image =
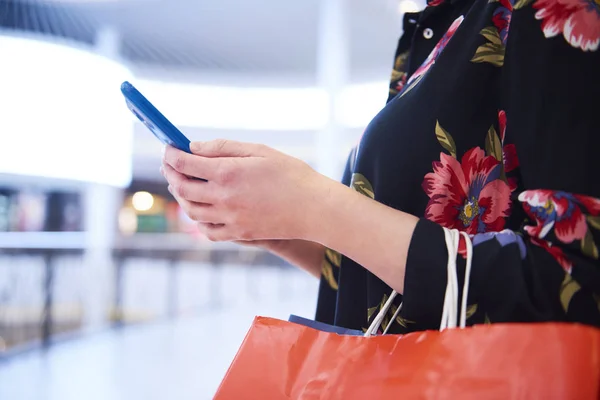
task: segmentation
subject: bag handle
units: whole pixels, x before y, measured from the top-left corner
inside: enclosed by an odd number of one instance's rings
[[[463,293],[460,310],[460,316],[459,327],[463,329],[466,325],[467,302],[473,254],[472,242],[468,234],[454,229],[443,228],[448,252],[447,275],[447,283],[444,300],[440,330],[457,327],[457,316],[459,308],[458,301],[459,292],[458,289],[457,262],[458,250],[461,234],[464,237],[466,245],[466,262],[465,279],[463,287]],[[378,330],[382,322],[392,305],[394,300],[398,293],[394,290],[365,333],[365,337],[373,336]],[[395,319],[402,309],[402,304],[400,304],[383,334],[386,334]]]

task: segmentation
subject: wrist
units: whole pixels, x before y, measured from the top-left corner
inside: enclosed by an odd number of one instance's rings
[[[343,214],[345,209],[348,205],[348,200],[352,200],[352,195],[357,194],[352,189],[341,183],[319,174],[319,179],[316,183],[315,195],[311,196],[308,200],[303,234],[302,239],[322,244],[328,246],[330,238],[337,230],[340,218],[344,218]]]
[[[306,239],[312,241],[339,252],[367,269],[386,283],[400,292],[403,290],[405,269],[409,245],[418,220],[416,216],[394,209],[356,191],[338,182],[327,180],[319,192],[321,196],[315,196],[310,204],[310,223],[307,224]]]

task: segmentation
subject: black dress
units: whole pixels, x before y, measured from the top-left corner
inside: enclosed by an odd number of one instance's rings
[[[600,326],[600,78],[600,3],[590,0],[433,0],[424,11],[404,16],[404,33],[398,44],[388,103],[372,121],[348,161],[344,182],[359,192],[393,208],[421,217],[409,247],[404,291],[382,324],[383,330],[391,323],[390,332],[398,333],[439,328],[446,282],[447,251],[442,226],[469,232],[475,245],[469,296],[468,324],[516,321],[575,321]],[[323,265],[316,320],[364,331],[390,294],[392,289],[360,265],[334,251],[328,250]],[[464,240],[459,255],[459,286],[464,278]],[[404,305],[398,317],[390,321],[401,300]]]

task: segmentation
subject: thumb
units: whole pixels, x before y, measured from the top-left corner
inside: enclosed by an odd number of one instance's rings
[[[218,139],[206,142],[192,142],[190,145],[190,149],[193,154],[205,157],[245,157],[260,156],[264,155],[265,146],[258,144],[254,144],[222,139]]]

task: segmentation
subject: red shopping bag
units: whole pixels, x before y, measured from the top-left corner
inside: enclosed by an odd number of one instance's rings
[[[487,399],[594,400],[600,398],[600,329],[581,325],[556,323],[484,325],[466,328],[467,301],[472,260],[472,245],[469,236],[462,231],[444,229],[448,251],[448,279],[439,331],[418,332],[404,335],[374,336],[397,294],[394,290],[363,337],[319,331],[306,326],[268,318],[256,318],[216,395],[215,399],[329,399]],[[459,299],[456,259],[460,235],[464,236],[466,247],[466,263],[463,296]]]
[[[575,400],[598,399],[600,394],[600,330],[582,325],[553,323],[533,324],[500,324],[476,326],[472,328],[419,332],[411,334],[367,337],[338,335],[275,319],[257,317],[253,324],[219,388],[214,399],[396,399],[571,399]]]

